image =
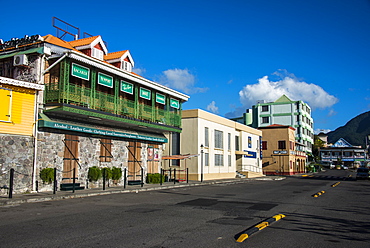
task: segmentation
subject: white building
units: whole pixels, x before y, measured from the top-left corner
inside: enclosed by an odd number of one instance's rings
[[[262,131],[208,112],[198,109],[193,110],[182,110],[182,132],[180,135],[180,149],[176,149],[174,143],[177,138],[169,138],[171,144],[167,149],[167,154],[173,155],[180,150],[181,154],[199,154],[199,156],[191,158],[186,162],[186,166],[189,170],[189,180],[208,180],[226,178],[235,178],[239,173],[249,177],[263,176],[262,171],[261,146],[261,141]],[[170,166],[179,170],[184,170],[185,163],[180,163],[179,165]],[[169,167],[169,163],[165,166]]]

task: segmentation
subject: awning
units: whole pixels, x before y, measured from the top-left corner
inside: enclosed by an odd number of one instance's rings
[[[162,156],[162,160],[178,160],[187,159],[192,157],[196,157],[200,155],[199,154],[195,154],[191,155],[192,154],[188,154],[184,155],[174,155],[166,156]]]
[[[79,132],[94,135],[108,136],[117,138],[121,138],[141,140],[152,142],[166,143],[168,142],[167,138],[163,135],[159,134],[147,134],[143,135],[142,133],[137,133],[121,132],[108,130],[97,128],[86,126],[82,126],[74,124],[63,122],[58,122],[50,120],[50,118],[42,118],[46,115],[40,115],[41,119],[38,120],[39,127],[58,129],[63,130]]]
[[[44,47],[37,47],[39,48],[34,48],[23,51],[14,52],[9,54],[1,55],[0,54],[0,59],[16,56],[15,55],[27,54],[36,53],[43,54],[44,52]]]

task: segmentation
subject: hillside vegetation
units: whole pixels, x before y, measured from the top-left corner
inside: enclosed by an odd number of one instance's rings
[[[344,126],[340,127],[335,130],[328,133],[328,142],[331,143],[335,143],[338,139],[343,138],[351,144],[356,146],[360,146],[365,147],[365,139],[366,135],[370,135],[370,111],[369,111],[355,117],[348,122]]]

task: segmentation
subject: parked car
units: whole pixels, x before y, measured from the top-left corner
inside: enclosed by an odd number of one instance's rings
[[[357,167],[356,178],[357,179],[368,179],[370,178],[369,169],[364,167],[359,167],[358,169]]]

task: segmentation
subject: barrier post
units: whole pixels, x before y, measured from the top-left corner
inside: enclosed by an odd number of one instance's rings
[[[127,169],[128,168],[124,168],[124,190],[126,188],[126,184],[127,178],[126,179],[127,175],[127,171],[126,173]]]
[[[176,182],[176,168],[174,168],[174,185]]]
[[[105,190],[105,186],[106,176],[106,170],[107,169],[103,168],[103,190]]]
[[[160,185],[162,185],[162,183],[163,171],[161,167],[160,172]]]
[[[57,174],[57,172],[56,174],[57,170],[58,169],[54,168],[54,172],[53,187],[53,194],[56,194],[57,186],[57,182],[56,178]]]
[[[76,175],[76,168],[73,168],[73,193],[75,193],[75,189]]]
[[[144,172],[142,167],[141,169],[141,187],[143,187],[144,183]]]
[[[186,181],[188,184],[188,180],[189,168],[186,168]]]
[[[10,174],[9,189],[9,198],[12,198],[13,189],[14,177],[14,169],[12,169],[14,168],[10,169]]]

